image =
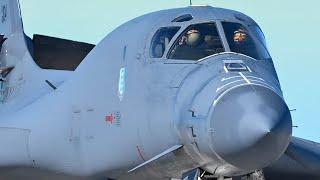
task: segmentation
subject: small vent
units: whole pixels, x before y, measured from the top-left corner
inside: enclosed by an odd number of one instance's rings
[[[225,63],[225,70],[228,72],[245,72],[250,71],[248,67],[243,63]]]
[[[190,14],[184,14],[186,15],[182,15],[174,19],[172,22],[184,22],[189,21],[193,19],[193,16]]]

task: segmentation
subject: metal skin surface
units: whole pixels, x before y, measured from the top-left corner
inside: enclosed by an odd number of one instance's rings
[[[259,167],[263,167],[267,166],[269,162],[279,158],[279,154],[282,154],[284,149],[287,145],[282,142],[289,142],[288,134],[291,134],[291,117],[288,108],[281,98],[271,90],[263,86],[251,85],[244,85],[228,91],[217,103],[213,112],[211,126],[213,129],[212,141],[215,152],[223,159],[235,166],[250,170]]]
[[[188,147],[188,151],[196,161],[201,162],[202,168],[209,172],[218,175],[237,175],[267,166],[271,162],[279,158],[286,148],[290,140],[291,128],[291,118],[289,110],[280,95],[281,91],[275,79],[266,80],[270,74],[266,73],[263,75],[258,67],[259,61],[254,61],[250,58],[235,54],[221,54],[223,55],[210,57],[204,61],[199,67],[193,69],[183,81],[180,91],[178,92],[177,105],[182,105],[176,109],[181,109],[182,119],[177,126],[181,128],[184,145]],[[241,73],[237,72],[233,73],[226,73],[223,69],[225,61],[231,62],[241,59],[254,72]],[[188,110],[193,110],[193,117],[191,114]],[[193,98],[188,99],[188,96]]]
[[[299,138],[294,137],[291,142],[286,152],[280,159],[264,169],[264,175],[267,180],[277,180],[282,179],[299,180],[303,179],[310,180],[316,180],[320,179],[320,144]]]
[[[158,179],[181,178],[182,174],[196,168],[201,168],[217,177],[222,176],[244,175],[265,167],[277,160],[286,150],[291,138],[291,119],[289,109],[284,101],[272,60],[256,60],[247,56],[230,52],[222,30],[221,21],[237,22],[249,26],[258,26],[252,19],[238,12],[206,6],[165,10],[145,15],[128,22],[116,29],[104,38],[88,55],[74,72],[70,72],[40,69],[35,63],[26,46],[17,1],[0,0],[1,3],[7,4],[11,14],[0,29],[7,39],[3,45],[0,58],[1,65],[14,66],[3,85],[7,89],[7,93],[1,95],[2,101],[0,105],[0,166],[2,170],[0,176],[15,178],[28,177],[33,179],[54,178],[62,176],[87,179],[105,178],[120,179]],[[150,58],[150,45],[154,34],[160,27],[181,26],[180,31],[172,38],[176,39],[189,25],[203,22],[215,22],[221,35],[226,52],[210,56],[198,61],[174,60],[164,58]],[[229,72],[225,70],[226,63],[242,63],[251,70],[244,72]],[[184,146],[175,150],[129,174],[129,170],[155,157],[173,147],[179,147]],[[191,14],[194,19],[184,22],[172,22],[177,16]],[[53,90],[45,81],[50,81],[57,89]],[[173,39],[168,46],[173,45]]]

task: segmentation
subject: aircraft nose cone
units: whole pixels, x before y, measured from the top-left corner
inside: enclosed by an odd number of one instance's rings
[[[241,169],[251,170],[265,167],[277,159],[283,154],[287,147],[291,138],[292,130],[292,122],[290,112],[286,104],[282,98],[269,88],[253,85],[247,85],[232,89],[221,96],[215,105],[213,114],[211,118],[211,127],[213,128],[212,141],[214,149],[219,156],[227,162]]]

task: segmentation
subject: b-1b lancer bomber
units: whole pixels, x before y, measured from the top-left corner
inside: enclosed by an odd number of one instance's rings
[[[120,26],[104,38],[99,44],[95,45],[36,34],[31,38],[24,34],[18,0],[0,0],[0,43],[1,47],[0,62],[1,83],[0,106],[0,179],[77,179],[154,180],[179,179],[185,180],[242,179],[252,180],[305,179],[309,180],[320,179],[320,145],[300,138],[292,137],[292,121],[289,109],[283,97],[278,78],[262,32],[257,23],[249,17],[236,11],[206,6],[192,6],[155,12],[134,19]]]

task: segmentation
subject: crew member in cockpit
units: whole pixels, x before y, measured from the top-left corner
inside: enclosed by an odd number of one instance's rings
[[[202,35],[200,31],[194,28],[193,28],[189,30],[180,38],[178,42],[178,46],[176,46],[172,57],[170,58],[179,59],[196,59],[198,58],[193,56],[199,56],[199,48],[198,48],[201,43],[203,40]]]
[[[235,29],[233,39],[234,43],[234,47],[236,51],[236,52],[240,53],[244,54],[243,53],[247,51],[247,44],[248,36],[246,32],[246,31],[241,28],[240,28],[236,30]]]
[[[241,28],[237,30],[234,32],[234,37],[233,39],[236,44],[239,44],[245,42],[247,38],[247,36],[246,32],[242,29]]]

